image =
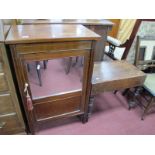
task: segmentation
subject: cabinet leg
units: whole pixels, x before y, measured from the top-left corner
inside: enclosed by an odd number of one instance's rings
[[[78,117],[83,124],[87,122],[88,122],[88,114],[82,114],[84,115],[79,115]]]
[[[83,114],[81,117],[81,122],[84,124],[88,122],[88,114]]]

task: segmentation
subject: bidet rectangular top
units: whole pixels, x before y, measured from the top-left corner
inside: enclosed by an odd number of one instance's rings
[[[99,40],[100,38],[100,36],[94,32],[81,25],[61,24],[40,24],[38,25],[13,25],[10,30],[6,38],[5,43],[8,44],[30,43],[47,42],[66,41],[73,41],[95,40]]]

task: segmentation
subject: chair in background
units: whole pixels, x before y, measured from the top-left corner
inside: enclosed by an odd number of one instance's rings
[[[141,21],[139,18],[135,23],[130,36],[129,39],[126,40],[125,43],[122,44],[121,41],[118,40],[118,39],[108,36],[107,39],[107,44],[108,44],[105,48],[105,52],[104,52],[106,56],[108,56],[110,59],[115,60],[125,60],[127,57],[132,44],[136,35],[138,29],[141,22]]]
[[[109,45],[105,47],[105,55],[106,55],[112,59],[113,60],[121,60],[124,52],[125,50],[125,45],[120,43],[122,42],[117,39],[109,36],[107,36],[107,42]]]
[[[36,69],[39,82],[39,85],[42,86],[41,72],[41,70],[40,72],[41,66],[40,61],[36,61],[35,63],[35,67]],[[44,70],[45,69],[47,69],[47,64],[48,60],[44,60],[43,63]],[[31,65],[27,64],[28,73],[30,70],[30,66]]]
[[[140,96],[142,97],[146,100],[146,104],[141,104],[143,103],[139,102],[141,106],[144,110],[142,115],[141,118],[143,121],[145,116],[152,107],[155,102],[155,73],[153,68],[155,68],[155,63],[154,56],[153,47],[155,47],[155,36],[145,36],[141,37],[137,36],[136,46],[135,61],[134,63],[138,68],[148,74],[145,81],[143,85],[141,93],[143,93],[144,94]],[[144,55],[144,50],[143,48],[145,46],[145,53]],[[147,92],[147,94],[145,93],[143,92]],[[151,49],[152,46],[152,51]],[[149,93],[149,98],[148,96]]]

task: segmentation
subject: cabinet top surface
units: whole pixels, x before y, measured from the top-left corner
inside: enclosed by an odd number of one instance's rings
[[[97,34],[81,25],[74,25],[64,24],[66,25],[58,24],[50,25],[45,24],[41,24],[39,25],[18,25],[12,26],[9,32],[5,41],[6,44],[10,44],[27,43],[47,42],[64,41],[72,41],[92,40],[96,40],[100,39],[100,36]]]
[[[25,19],[21,21],[21,24],[77,24],[92,25],[104,25],[109,26],[107,25],[111,26],[114,24],[108,20],[102,19]]]

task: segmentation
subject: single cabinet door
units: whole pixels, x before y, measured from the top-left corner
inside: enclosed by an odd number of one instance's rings
[[[66,43],[58,43],[43,45],[45,44],[23,45],[16,45],[13,55],[15,66],[18,77],[18,81],[20,90],[25,108],[27,112],[29,118],[35,122],[36,124],[45,121],[53,119],[58,118],[76,115],[82,115],[87,107],[86,102],[86,98],[88,81],[89,69],[89,63],[91,46],[91,42],[68,42]]]

